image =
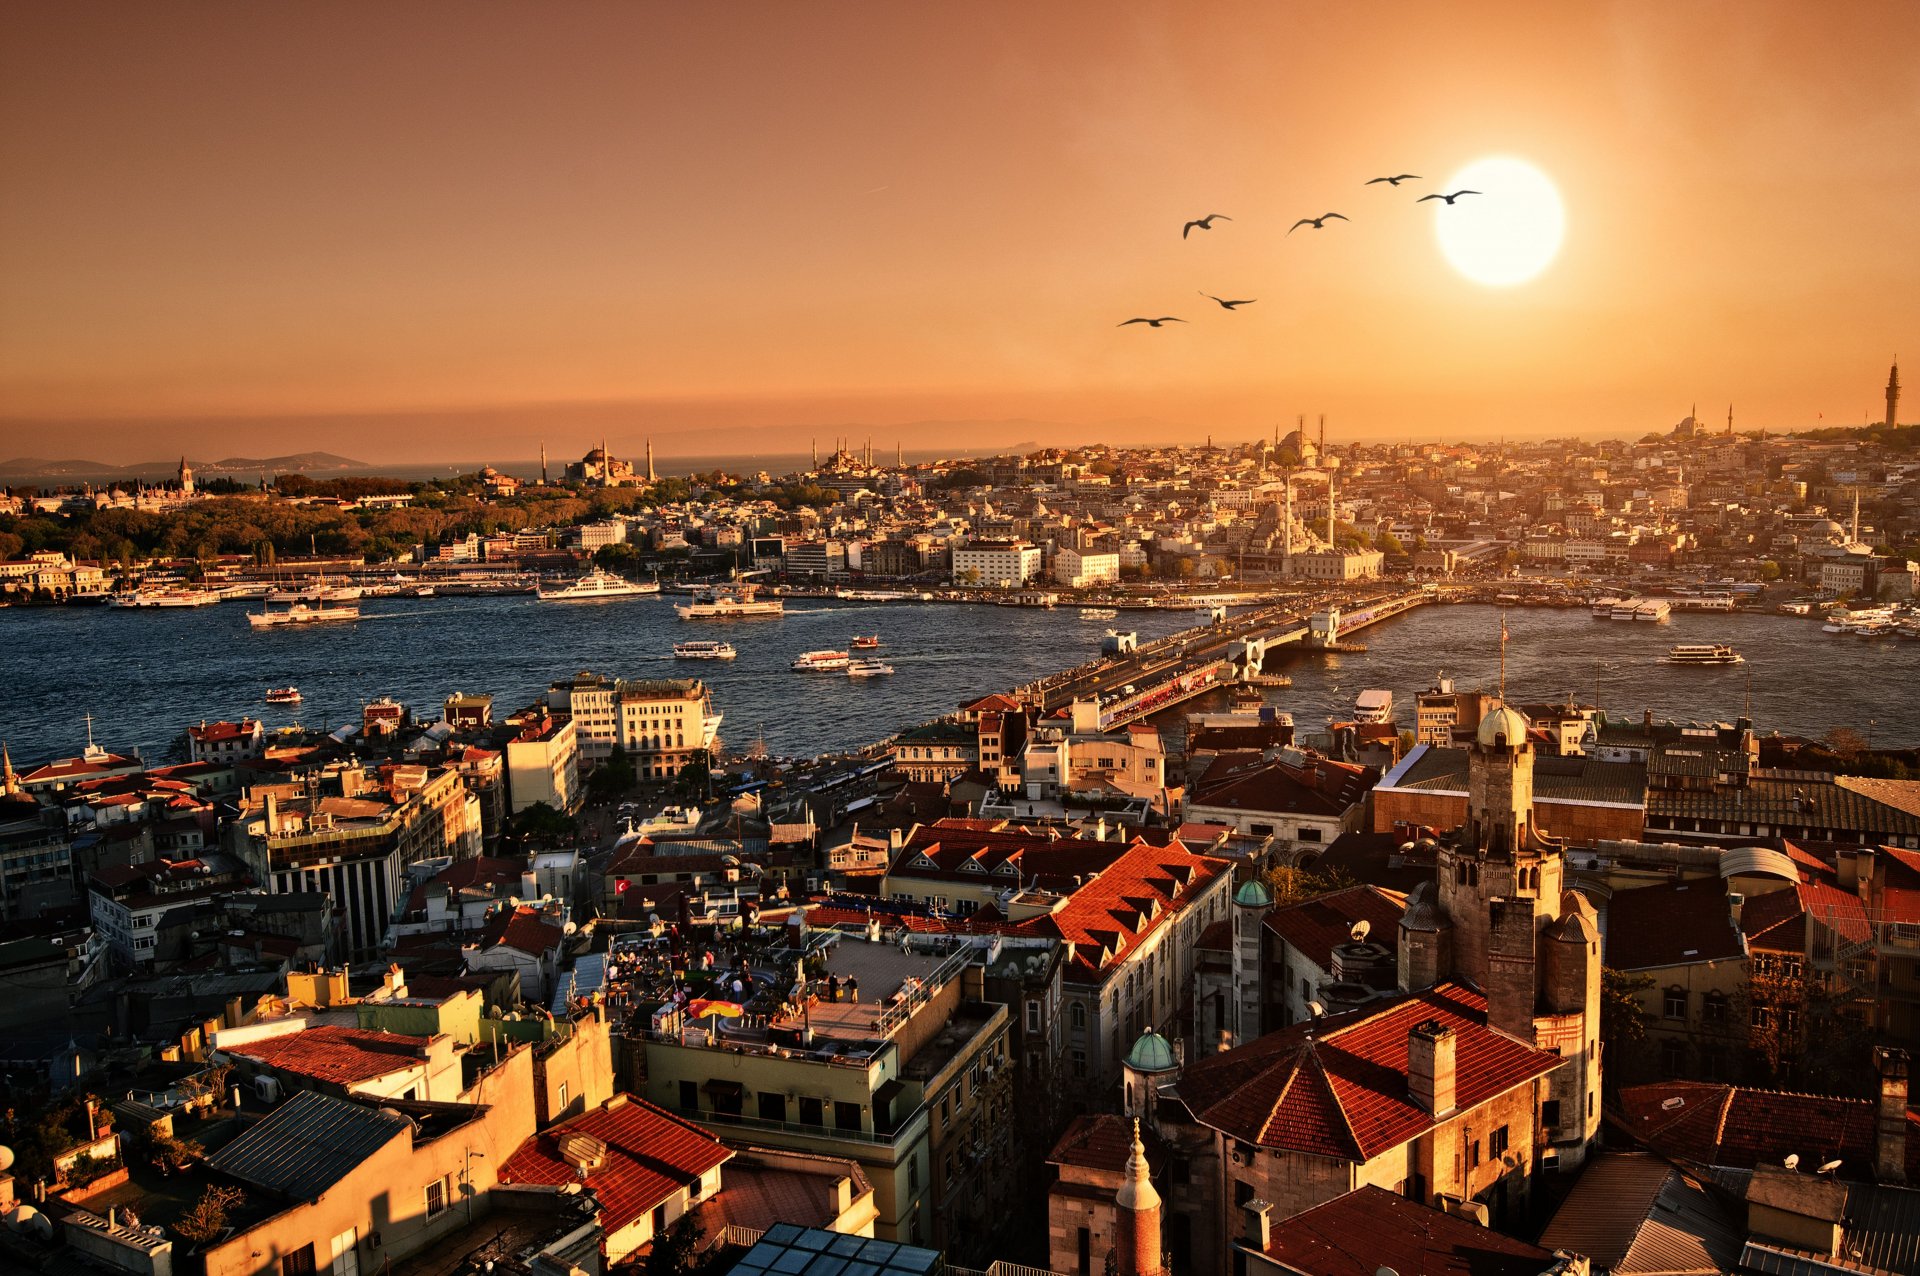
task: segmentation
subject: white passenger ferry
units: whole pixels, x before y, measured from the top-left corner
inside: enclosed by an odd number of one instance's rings
[[[695,640],[675,644],[673,648],[674,656],[678,659],[717,660],[734,660],[737,656],[737,651],[730,643],[710,640]]]
[[[1723,644],[1685,644],[1672,647],[1663,661],[1670,664],[1727,665],[1744,663],[1744,658],[1733,647]]]
[[[791,669],[803,672],[846,671],[850,664],[850,654],[845,650],[818,650],[804,653],[792,662]]]
[[[653,582],[634,582],[599,569],[595,569],[589,573],[563,585],[550,588],[543,584],[538,590],[538,598],[543,601],[574,602],[600,601],[609,599],[660,593],[660,586]]]

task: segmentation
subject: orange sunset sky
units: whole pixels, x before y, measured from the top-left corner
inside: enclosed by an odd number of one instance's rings
[[[1912,3],[1335,4],[1245,3],[294,3],[13,4],[0,13],[0,454],[130,461],[324,448],[377,462],[576,455],[603,432],[619,452],[652,435],[663,455],[804,450],[808,434],[871,433],[880,448],[1256,436],[1300,412],[1328,414],[1336,439],[1643,433],[1700,414],[1776,430],[1877,419],[1889,362],[1920,347],[1920,6]],[[1412,202],[1476,157],[1521,156],[1552,178],[1567,210],[1564,247],[1536,280],[1495,290],[1457,274],[1435,246],[1434,218],[1471,211]],[[1292,221],[1331,209],[1353,220],[1287,235]],[[1182,241],[1182,222],[1210,211],[1234,218]],[[1132,315],[1181,315],[1186,327],[1115,326]],[[1394,189],[1362,182],[1406,170],[1429,179]],[[1229,314],[1195,292],[1260,300]]]

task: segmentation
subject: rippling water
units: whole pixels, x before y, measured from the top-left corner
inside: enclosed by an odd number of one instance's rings
[[[112,749],[140,748],[154,760],[186,725],[204,719],[262,716],[269,725],[337,726],[378,695],[393,695],[430,720],[449,691],[491,692],[499,715],[530,702],[554,679],[582,669],[624,677],[699,675],[709,680],[731,744],[763,736],[774,753],[809,754],[857,746],[945,712],[958,703],[1089,659],[1109,623],[1138,630],[1144,640],[1196,622],[1196,612],[1126,612],[1118,622],[1081,622],[1073,612],[939,604],[845,604],[794,600],[785,619],[724,624],[680,622],[664,597],[564,606],[514,597],[368,601],[358,626],[252,633],[239,605],[164,612],[81,607],[0,611],[0,734],[21,764],[79,751],[90,712],[99,741]],[[1869,731],[1880,745],[1920,745],[1920,711],[1909,691],[1920,681],[1920,644],[1830,636],[1805,617],[1676,613],[1668,626],[1594,621],[1582,610],[1509,610],[1508,689],[1513,700],[1594,699],[1616,714],[1705,719],[1738,716],[1749,693],[1758,729],[1817,735],[1838,724]],[[1402,726],[1412,723],[1412,697],[1443,671],[1462,689],[1498,684],[1498,614],[1487,606],[1425,607],[1357,634],[1366,654],[1285,654],[1268,662],[1295,684],[1266,693],[1307,732],[1350,712],[1354,694],[1369,686],[1394,690]],[[789,671],[794,655],[878,632],[895,677],[866,680]],[[1684,642],[1731,642],[1749,661],[1734,667],[1675,667],[1659,663],[1668,646]],[[674,661],[670,645],[690,637],[726,638],[741,651],[733,663]],[[308,698],[298,707],[264,705],[267,686],[297,684]]]

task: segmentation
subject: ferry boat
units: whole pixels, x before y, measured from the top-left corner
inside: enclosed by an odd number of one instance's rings
[[[110,606],[126,608],[188,608],[214,605],[220,601],[220,595],[213,590],[182,588],[149,590],[145,589],[114,595]]]
[[[852,678],[861,678],[890,675],[895,672],[894,667],[878,659],[854,659],[847,665],[847,675]]]
[[[598,568],[564,585],[550,588],[542,584],[536,595],[541,601],[575,602],[595,601],[660,593],[660,585],[652,582],[642,583],[631,581]]]
[[[304,602],[291,605],[285,612],[266,611],[247,614],[248,622],[255,630],[286,625],[297,626],[311,624],[356,622],[362,617],[358,604],[311,606]]]
[[[674,656],[678,659],[723,660],[734,660],[737,656],[737,651],[730,643],[710,640],[694,640],[685,642],[676,643],[673,648]]]
[[[1590,614],[1595,619],[1607,620],[1613,618],[1614,610],[1625,600],[1615,597],[1606,597],[1594,601],[1591,605]]]
[[[311,583],[298,588],[275,587],[266,594],[265,600],[270,603],[300,603],[357,602],[363,597],[363,589],[353,585],[330,585],[323,573]]]
[[[1111,608],[1082,608],[1079,613],[1080,620],[1097,621],[1113,620],[1118,618],[1118,610]]]
[[[1387,723],[1393,721],[1394,700],[1392,692],[1386,689],[1364,689],[1357,695],[1354,706],[1354,721],[1361,723]]]
[[[266,692],[265,701],[269,704],[297,704],[302,702],[303,698],[302,694],[296,686],[289,686],[280,688],[271,688]]]
[[[1611,619],[1656,623],[1667,623],[1670,618],[1671,606],[1665,601],[1657,599],[1626,599],[1618,601],[1611,615]]]
[[[793,661],[791,667],[794,671],[809,672],[836,672],[849,670],[851,660],[847,651],[820,650],[804,653]]]
[[[1676,664],[1727,665],[1744,663],[1744,659],[1733,647],[1723,644],[1684,644],[1671,647],[1663,663]]]
[[[878,635],[870,635],[864,636],[856,635],[851,639],[850,648],[857,650],[869,650],[879,648],[882,644]]]
[[[775,617],[784,615],[784,599],[758,599],[754,586],[744,586],[736,589],[726,590],[711,589],[695,594],[689,603],[675,605],[676,612],[682,620]]]

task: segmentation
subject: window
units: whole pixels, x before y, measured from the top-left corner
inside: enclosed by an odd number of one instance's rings
[[[1688,993],[1682,988],[1670,988],[1665,991],[1663,998],[1663,1016],[1669,1019],[1686,1019],[1688,1011]]]
[[[1322,831],[1319,827],[1302,826],[1297,829],[1297,840],[1311,842],[1318,842],[1322,840]]]
[[[564,1110],[568,1102],[569,1092],[569,1082],[563,1081],[559,1084],[557,1094],[558,1106]]]
[[[1031,1034],[1038,1034],[1041,1030],[1042,1007],[1039,1000],[1028,1000],[1026,1004],[1026,1033]]]
[[[438,1180],[428,1183],[425,1187],[425,1214],[430,1219],[437,1216],[447,1208],[448,1200],[448,1178],[444,1176]]]
[[[313,1244],[309,1243],[282,1256],[280,1269],[283,1276],[314,1276],[316,1270]]]
[[[1686,1051],[1683,1042],[1669,1038],[1662,1040],[1660,1049],[1662,1070],[1667,1076],[1680,1076],[1686,1073]]]
[[[1085,1077],[1087,1073],[1087,1055],[1085,1050],[1076,1049],[1071,1052],[1072,1070],[1075,1077]]]
[[[784,1122],[786,1118],[786,1099],[784,1093],[761,1091],[758,1096],[759,1115],[761,1119],[778,1122]]]
[[[1493,1131],[1488,1140],[1490,1157],[1497,1160],[1505,1156],[1509,1145],[1509,1127],[1503,1126]]]
[[[655,1207],[652,1213],[652,1234],[657,1237],[664,1235],[668,1227],[667,1207],[664,1203]]]
[[[1469,1169],[1477,1168],[1481,1162],[1481,1140],[1475,1139],[1471,1141],[1469,1152]]]
[[[1557,1127],[1560,1123],[1561,1104],[1559,1100],[1547,1100],[1542,1103],[1541,1110],[1541,1123],[1546,1129],[1551,1130]]]
[[[1087,1023],[1087,1010],[1084,1002],[1076,1001],[1071,1004],[1070,1019],[1071,1026],[1076,1030],[1085,1030]]]
[[[1722,993],[1714,992],[1706,995],[1703,1000],[1703,1019],[1706,1024],[1723,1027],[1728,1021],[1728,1000]]]

